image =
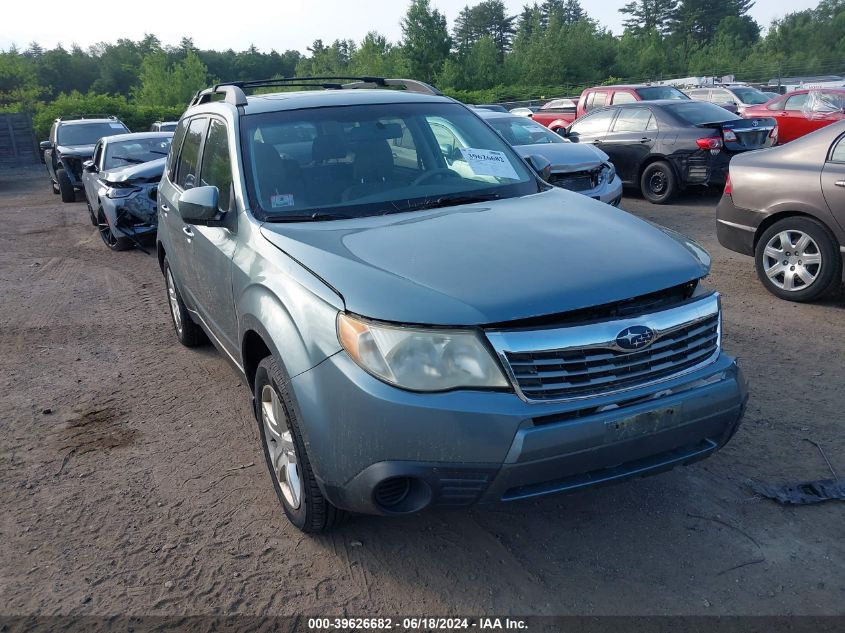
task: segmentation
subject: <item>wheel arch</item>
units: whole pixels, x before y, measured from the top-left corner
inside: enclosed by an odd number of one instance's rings
[[[825,228],[833,239],[835,243],[838,242],[835,232],[828,223],[814,214],[798,210],[785,210],[766,216],[758,226],[755,232],[754,237],[753,248],[756,249],[760,239],[767,229],[776,223],[784,219],[791,217],[801,217],[813,220]]]
[[[657,162],[666,162],[670,166],[677,181],[678,187],[682,187],[685,185],[680,176],[678,168],[674,161],[668,156],[661,154],[651,154],[644,159],[639,166],[637,173],[636,185],[641,183],[643,174],[647,168],[649,166]]]

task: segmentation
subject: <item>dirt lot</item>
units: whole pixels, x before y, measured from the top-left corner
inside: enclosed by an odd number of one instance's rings
[[[727,349],[739,356],[753,388],[745,424],[727,448],[707,461],[660,476],[576,495],[467,511],[437,511],[403,519],[357,518],[330,535],[311,538],[299,533],[282,517],[265,471],[246,389],[214,348],[192,351],[178,346],[169,322],[162,280],[154,258],[139,251],[109,253],[90,224],[84,203],[61,204],[41,170],[0,173],[0,447],[0,613],[7,614],[438,614],[845,614],[845,503],[786,509],[752,494],[749,479],[779,482],[831,476],[819,451],[803,438],[819,442],[839,472],[845,475],[845,304],[842,299],[810,306],[774,300],[754,278],[752,260],[728,253],[714,241],[714,196],[689,195],[675,205],[661,208],[626,197],[625,208],[696,238],[715,256],[711,283],[724,294]]]

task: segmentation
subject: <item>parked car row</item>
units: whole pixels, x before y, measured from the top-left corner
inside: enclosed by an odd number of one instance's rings
[[[54,193],[61,194],[62,202],[75,202],[78,191],[83,191],[92,224],[97,227],[104,243],[112,250],[124,250],[155,234],[158,220],[156,202],[158,183],[163,172],[164,160],[169,150],[172,132],[161,131],[177,124],[170,122],[155,122],[151,129],[156,131],[130,134],[128,127],[114,116],[79,116],[56,119],[51,127],[50,138],[40,144]]]

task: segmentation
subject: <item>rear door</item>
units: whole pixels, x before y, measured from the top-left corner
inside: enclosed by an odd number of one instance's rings
[[[649,108],[644,106],[619,108],[617,115],[603,141],[600,147],[610,158],[623,182],[630,183],[637,181],[640,165],[652,152],[657,139],[658,132],[656,120]]]
[[[803,109],[808,100],[808,93],[805,91],[787,97],[784,104],[784,108],[777,118],[779,126],[779,130],[778,134],[780,143],[788,142],[804,135],[810,131],[811,127],[808,119],[804,113]]]
[[[841,230],[845,231],[845,135],[841,135],[834,144],[822,171],[821,180],[822,190],[826,201]]]

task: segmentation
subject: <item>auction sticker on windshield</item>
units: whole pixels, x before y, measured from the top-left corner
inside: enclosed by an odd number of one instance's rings
[[[509,161],[504,153],[500,151],[470,148],[462,148],[460,151],[466,161],[474,173],[481,176],[490,176],[515,180],[520,180],[513,166]]]

